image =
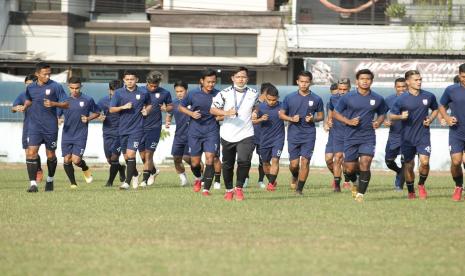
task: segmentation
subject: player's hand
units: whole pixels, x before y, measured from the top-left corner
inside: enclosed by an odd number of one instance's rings
[[[168,122],[165,123],[165,128],[168,129],[170,128],[170,123]]]
[[[147,110],[144,106],[141,111],[141,112],[143,116],[147,116],[148,114]]]
[[[296,123],[300,121],[300,116],[297,114],[293,116],[290,121]]]
[[[101,122],[105,121],[106,117],[106,115],[102,113],[101,113],[99,117],[98,116],[98,120],[103,121]]]
[[[405,120],[408,119],[409,113],[408,111],[403,111],[401,114],[401,120]]]
[[[383,121],[385,122],[383,123],[385,127],[391,127],[392,126],[392,122],[389,120],[385,120],[387,121]]]
[[[252,115],[252,120],[257,120],[258,118],[258,116],[255,110],[254,112],[253,110]]]
[[[61,117],[59,118],[58,119],[58,124],[59,126],[63,124],[64,123],[64,119]]]
[[[269,115],[267,114],[265,114],[261,116],[260,119],[262,121],[267,121],[269,119]]]
[[[226,111],[225,110],[225,115],[223,116],[233,116],[237,115],[237,110],[236,112],[235,108],[232,108],[230,109]]]
[[[423,124],[425,127],[429,127],[432,122],[432,119],[430,117],[426,117],[424,121],[423,120]]]
[[[375,120],[375,121],[372,122],[373,129],[378,129],[380,127],[380,123],[379,122]]]
[[[24,112],[25,110],[25,106],[23,105],[18,105],[14,108],[16,112]]]
[[[88,123],[88,121],[89,121],[87,116],[83,115],[81,115],[81,122],[84,123]]]
[[[360,122],[360,117],[357,117],[353,118],[348,121],[348,125],[351,126],[358,126]]]
[[[194,119],[199,119],[201,118],[201,114],[199,110],[198,110],[191,112],[191,117]]]
[[[323,127],[325,131],[329,131],[330,129],[328,122],[325,122],[323,126]]]
[[[445,121],[448,126],[453,126],[457,124],[457,118],[453,116],[447,116],[446,118],[441,120],[441,124],[442,126],[442,121]]]
[[[306,116],[305,119],[306,122],[309,123],[313,122],[313,120],[314,118],[312,114],[310,114]]]
[[[161,104],[160,106],[160,110],[163,112],[166,112],[167,108],[166,110],[166,105],[165,104]]]
[[[223,121],[224,120],[224,116],[215,116],[216,121]]]
[[[51,101],[48,99],[44,99],[44,107],[51,108],[49,107],[53,107],[52,101]]]
[[[130,102],[126,103],[126,104],[122,106],[122,110],[123,109],[127,110],[132,108],[132,104],[133,103]]]

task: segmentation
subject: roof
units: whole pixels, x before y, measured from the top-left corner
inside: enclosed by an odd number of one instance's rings
[[[453,50],[438,50],[428,49],[424,50],[418,49],[367,49],[341,48],[288,48],[288,52],[290,57],[304,57],[310,54],[335,54],[362,55],[375,55],[398,56],[400,55],[405,56],[447,56],[455,58],[461,58],[465,57],[465,51]]]

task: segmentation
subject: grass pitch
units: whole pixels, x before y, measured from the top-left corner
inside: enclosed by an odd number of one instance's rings
[[[58,169],[54,193],[45,193],[41,183],[39,194],[27,194],[27,175],[24,166],[0,165],[0,275],[118,275],[122,274],[215,275],[349,274],[368,275],[406,274],[411,275],[465,275],[465,267],[463,263],[465,220],[465,202],[453,202],[450,198],[454,186],[448,174],[432,175],[426,183],[430,198],[425,201],[406,199],[406,194],[393,191],[393,173],[374,172],[364,203],[355,203],[348,190],[334,195],[329,185],[331,179],[327,171],[312,169],[302,198],[296,197],[288,188],[289,172],[282,167],[277,191],[272,193],[256,188],[257,173],[252,171],[250,185],[245,194],[246,200],[242,202],[224,202],[223,191],[214,191],[211,197],[205,198],[191,189],[180,187],[178,178],[173,169],[165,168],[156,180],[156,184],[145,190],[118,191],[116,187],[104,188],[107,170],[94,170],[94,184],[86,185],[77,169],[76,174],[80,185],[77,190],[70,190],[60,165]]]

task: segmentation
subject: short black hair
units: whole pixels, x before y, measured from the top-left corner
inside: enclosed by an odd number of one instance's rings
[[[409,79],[411,76],[416,75],[420,75],[420,72],[417,70],[410,70],[406,72],[405,75],[405,79]]]
[[[404,78],[397,78],[396,80],[395,78],[394,84],[396,84],[400,82],[406,82],[406,79]]]
[[[233,76],[238,73],[242,71],[245,71],[248,76],[249,69],[248,71],[248,68],[244,67],[245,66],[241,66],[236,68],[232,71],[232,76]]]
[[[81,84],[82,82],[81,83],[81,78],[77,77],[70,77],[68,80],[68,84]]]
[[[217,72],[215,70],[208,68],[209,69],[202,70],[201,73],[201,79],[205,79],[205,77],[213,76],[217,77]]]
[[[30,80],[35,81],[37,80],[37,76],[33,74],[30,74],[26,76],[24,82],[26,82]]]
[[[463,65],[462,63],[459,67],[459,73],[465,73],[465,62]]]
[[[267,88],[266,93],[268,94],[266,95],[278,97],[279,96],[279,92],[277,88],[272,84],[270,84]]]
[[[113,90],[113,91],[122,87],[122,82],[119,80],[113,80],[108,83],[110,91],[111,90]]]
[[[35,66],[36,72],[39,72],[40,70],[50,68],[50,65],[48,63],[44,62],[37,62]]]
[[[174,88],[178,87],[178,86],[182,87],[187,90],[188,89],[188,85],[185,81],[181,80],[177,80],[174,84]]]
[[[131,70],[125,70],[123,73],[123,78],[128,75],[133,75],[138,78],[137,73],[135,71]]]
[[[338,88],[338,83],[333,83],[330,85],[330,89],[331,91],[339,89]]]
[[[161,72],[157,71],[150,71],[146,77],[146,82],[152,84],[159,84],[163,78],[163,74]]]
[[[453,79],[453,83],[456,84],[460,82],[460,80],[459,75],[456,75]]]
[[[296,79],[298,80],[300,76],[307,77],[309,77],[310,80],[313,80],[313,76],[311,72],[304,70],[305,71],[300,71],[298,74]]]
[[[362,69],[356,72],[356,79],[358,80],[360,75],[365,75],[363,74],[369,75],[371,76],[371,80],[375,79],[374,78],[374,74],[371,70],[367,69]]]
[[[262,94],[268,91],[268,90],[272,85],[274,88],[274,85],[268,82],[265,82],[264,84],[263,82],[260,88],[260,94]]]

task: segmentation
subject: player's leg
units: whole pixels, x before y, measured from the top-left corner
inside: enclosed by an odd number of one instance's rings
[[[236,159],[236,153],[237,155],[236,149],[237,143],[231,143],[221,139],[222,151],[222,169],[223,179],[225,186],[226,191],[225,195],[225,199],[229,201],[233,199],[234,192],[233,185],[234,166]]]
[[[63,167],[66,175],[67,175],[70,185],[71,189],[77,188],[77,183],[75,177],[74,168],[72,160],[72,144],[68,143],[62,142],[61,147],[63,159]]]
[[[370,170],[373,157],[372,155],[368,155],[363,153],[362,152],[359,158],[359,166],[360,170],[358,182],[358,188],[356,198],[357,201],[363,201],[363,197],[367,190],[371,177],[371,170]]]
[[[236,182],[236,200],[244,200],[244,195],[242,189],[246,179],[248,177],[251,166],[251,161],[253,153],[255,148],[254,137],[249,137],[244,139],[237,143],[237,159]]]
[[[455,187],[454,192],[452,198],[454,201],[458,201],[462,200],[463,184],[463,174],[462,165],[464,156],[463,152],[465,149],[465,141],[457,138],[449,134],[449,144],[451,160],[451,174],[453,179],[455,183]]]
[[[214,189],[221,189],[221,173],[222,165],[219,156],[219,151],[216,155],[215,153],[214,164],[214,169],[215,173],[214,180]]]
[[[205,147],[205,161],[204,180],[204,184],[203,195],[209,195],[209,191],[212,185],[215,172],[214,165],[215,152],[210,150]]]
[[[72,163],[81,169],[84,175],[84,178],[87,184],[88,184],[92,183],[93,179],[92,173],[90,168],[88,166],[83,158],[83,153],[84,155],[85,149],[86,141],[81,141],[84,143],[80,144],[73,144],[72,147]]]
[[[57,165],[57,158],[55,152],[55,151],[57,147],[57,141],[58,133],[53,133],[55,134],[43,135],[43,140],[45,144],[46,150],[47,161],[48,175],[46,181],[45,191],[53,191],[54,181],[54,176],[56,171]]]
[[[300,165],[300,144],[296,144],[288,142],[288,146],[289,160],[290,161],[289,165],[289,169],[291,173],[291,179],[290,186],[291,190],[296,190],[299,175]]]
[[[340,192],[341,190],[340,186],[342,173],[343,153],[344,152],[336,152],[334,155],[333,173],[334,177],[334,184],[335,182],[334,191],[336,192]],[[345,188],[349,188],[350,186],[350,184],[348,183],[343,187]],[[347,187],[347,184],[348,184],[349,187]]]
[[[268,178],[268,184],[266,187],[268,191],[273,191],[276,189],[275,188],[272,181],[270,180],[271,178],[270,171],[271,167],[272,153],[272,149],[271,147],[267,148],[262,148],[262,146],[259,150],[260,157],[263,163],[263,168],[267,178]]]
[[[31,143],[30,142],[26,151],[26,165],[30,183],[30,185],[27,191],[30,192],[38,192],[37,179],[36,181],[37,176],[38,164],[38,151],[40,144],[36,145],[31,145]]]
[[[325,162],[328,169],[331,173],[332,174],[334,175],[334,153],[333,142],[334,144],[333,134],[332,130],[329,131],[328,140],[325,149]],[[334,181],[332,184],[333,188],[334,186]]]
[[[425,184],[430,170],[429,159],[430,161],[430,156],[428,155],[419,154],[419,178],[418,182],[419,194],[420,199],[426,199],[427,197],[427,193],[425,188]]]
[[[132,180],[133,188],[137,188],[138,186],[136,172],[137,171],[136,164],[136,155],[139,146],[142,139],[143,133],[134,133],[134,134],[122,136],[121,143],[122,148],[126,149],[125,157],[127,165],[126,179],[124,184],[120,186],[120,189],[129,189],[129,185]]]
[[[404,170],[405,180],[408,192],[408,199],[412,199],[416,198],[415,191],[414,183],[415,179],[415,175],[414,171],[415,165],[415,157],[416,151],[415,147],[408,145],[402,145],[401,147],[401,151],[404,158]]]
[[[311,159],[313,154],[315,143],[316,138],[314,135],[313,137],[309,137],[309,141],[308,141],[301,145],[299,155],[301,156],[300,159],[300,168],[297,186],[296,191],[298,194],[302,194],[304,186],[308,177],[309,171],[309,167]]]

